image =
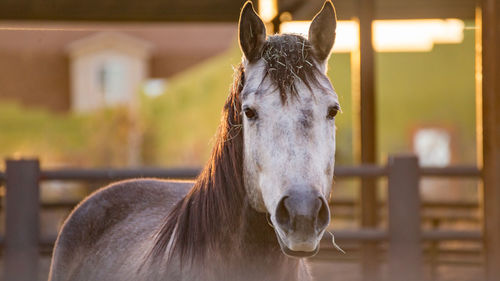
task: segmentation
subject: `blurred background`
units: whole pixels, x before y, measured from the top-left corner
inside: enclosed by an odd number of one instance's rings
[[[40,0],[1,1],[0,6],[0,159],[36,158],[42,169],[81,168],[109,169],[128,168],[200,168],[208,158],[224,101],[229,92],[233,71],[242,59],[237,40],[237,20],[244,1],[224,0],[183,1],[165,0],[131,1],[57,1],[48,3]],[[343,112],[336,118],[337,134],[337,166],[376,165],[385,166],[390,155],[416,154],[421,167],[480,166],[477,120],[478,68],[480,61],[480,32],[481,10],[476,0],[404,0],[379,0],[363,1],[335,0],[338,18],[337,35],[328,74],[339,96]],[[481,218],[479,178],[424,178],[419,182],[422,202],[422,228],[429,229],[481,230]],[[370,182],[338,178],[334,190],[332,230],[355,230],[361,227],[384,228],[387,224],[386,206],[387,182],[384,178]],[[473,240],[433,242],[428,246],[423,280],[484,280],[482,243]],[[41,183],[40,236],[54,236],[73,204],[106,182],[49,180]],[[307,34],[309,21],[321,7],[324,0],[253,0],[270,34],[277,32]],[[357,243],[347,244],[348,254],[321,256],[313,260],[314,273],[319,280],[385,280],[384,264],[371,271]],[[361,204],[363,185],[374,185],[370,200],[380,205],[367,220]],[[46,279],[51,248],[41,249],[44,254],[39,269],[40,280]],[[383,261],[382,245],[372,257]],[[0,161],[0,172],[6,169],[5,161]],[[364,126],[368,126],[372,133],[365,135]]]

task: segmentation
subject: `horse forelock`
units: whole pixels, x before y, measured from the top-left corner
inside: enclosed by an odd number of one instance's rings
[[[321,72],[318,67],[318,60],[309,41],[305,38],[299,35],[291,34],[277,35],[269,36],[264,45],[262,51],[262,58],[265,62],[265,70],[264,79],[268,77],[277,88],[283,103],[287,100],[288,96],[297,97],[299,94],[296,87],[296,82],[302,82],[311,90],[311,84],[320,86],[318,78]]]
[[[171,258],[176,254],[180,256],[181,262],[192,262],[196,260],[203,261],[204,254],[209,250],[231,244],[227,240],[234,236],[241,223],[241,214],[245,196],[242,168],[243,147],[240,92],[243,88],[245,78],[243,66],[241,65],[235,70],[235,76],[231,92],[224,105],[221,122],[219,126],[211,156],[189,193],[177,203],[165,219],[155,238],[154,246],[150,253],[150,257],[156,260],[166,257]]]

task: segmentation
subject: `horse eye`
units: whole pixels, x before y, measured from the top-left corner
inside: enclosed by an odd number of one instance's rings
[[[251,108],[245,108],[244,111],[245,114],[248,119],[256,119],[257,115],[256,111]]]
[[[328,108],[327,119],[333,119],[337,114],[339,110],[339,108],[335,106],[331,106]]]

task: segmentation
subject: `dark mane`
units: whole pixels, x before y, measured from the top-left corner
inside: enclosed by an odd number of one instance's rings
[[[241,104],[239,96],[244,84],[244,70],[242,64],[236,70],[235,77],[231,92],[226,101],[223,109],[221,123],[218,129],[213,150],[210,159],[197,179],[195,184],[186,197],[176,204],[171,212],[166,218],[164,223],[157,235],[154,247],[151,253],[154,258],[163,257],[167,249],[169,242],[173,237],[171,253],[175,252],[180,254],[181,261],[190,256],[192,261],[195,257],[202,256],[208,250],[220,246],[220,241],[230,237],[229,233],[237,228],[240,223],[239,218],[245,196],[245,192],[243,184],[242,161],[243,144],[241,118]],[[216,217],[218,222],[213,222]]]
[[[315,64],[318,61],[308,40],[301,36],[292,34],[279,35],[269,36],[263,46],[262,57],[266,62],[266,77],[269,77],[274,84],[278,87],[282,101],[285,102],[288,95],[297,96],[298,93],[295,87],[296,79],[304,82],[306,86],[310,88],[311,83],[318,83],[317,76],[319,72]]]

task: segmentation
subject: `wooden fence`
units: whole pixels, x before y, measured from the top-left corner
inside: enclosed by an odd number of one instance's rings
[[[482,234],[478,231],[433,230],[421,231],[421,202],[419,194],[419,182],[421,177],[451,177],[480,178],[481,173],[476,167],[464,166],[456,166],[440,168],[420,168],[416,156],[390,156],[387,166],[365,165],[353,167],[336,167],[335,178],[354,178],[369,179],[387,178],[388,186],[387,206],[388,210],[388,226],[386,230],[364,228],[351,231],[336,231],[335,238],[340,241],[373,242],[388,242],[387,258],[390,280],[401,281],[422,280],[423,251],[421,241],[467,240],[478,241],[482,240]],[[39,196],[39,185],[41,181],[54,180],[89,181],[110,181],[141,177],[150,177],[192,179],[199,173],[199,169],[115,169],[111,170],[81,169],[41,170],[38,160],[7,160],[5,173],[0,172],[0,183],[5,181],[6,191],[5,203],[6,227],[5,237],[0,237],[4,250],[4,281],[32,281],[37,279],[40,245],[53,245],[56,237],[39,237],[40,224],[39,211],[40,207]],[[326,237],[321,246],[330,247]]]

